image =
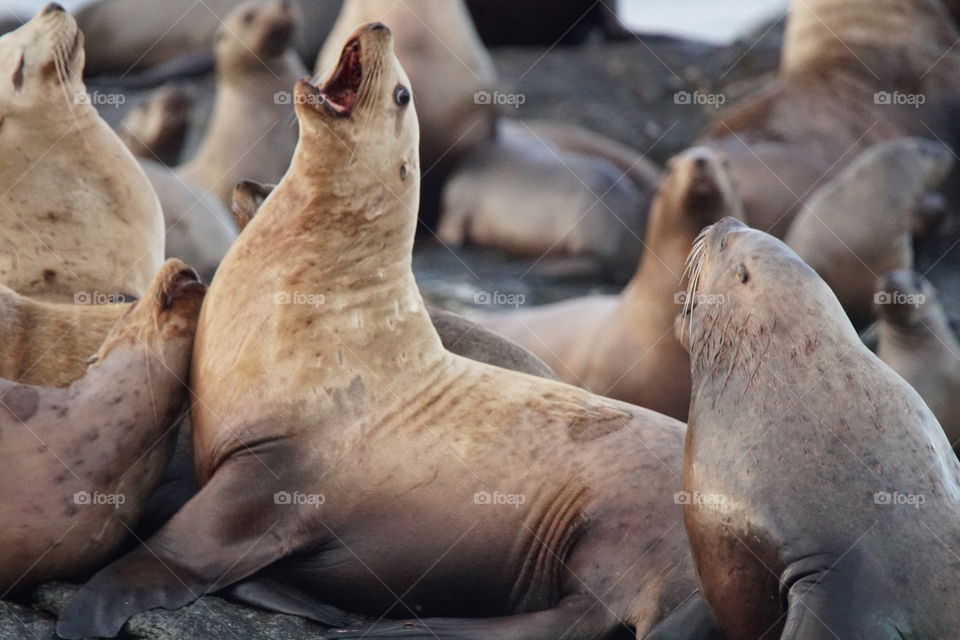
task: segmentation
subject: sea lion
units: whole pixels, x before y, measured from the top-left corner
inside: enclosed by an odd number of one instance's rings
[[[190,122],[189,118],[192,101],[188,93],[172,85],[166,85],[153,92],[129,112],[117,128],[118,135],[135,156],[157,161],[168,166],[174,166],[179,163]]]
[[[185,396],[194,334],[205,287],[192,270],[178,260],[166,262],[146,295],[111,328],[84,377],[66,388],[38,387],[0,379],[0,432],[3,442],[0,486],[6,487],[0,498],[0,510],[5,524],[0,531],[0,589],[4,593],[25,589],[40,581],[82,576],[102,566],[121,545],[141,513],[144,500],[157,483],[171,453],[174,433],[170,430]]]
[[[119,74],[128,78],[130,73],[171,62],[175,63],[164,76],[154,78],[155,83],[177,75],[175,64],[186,56],[192,59],[205,59],[207,70],[214,65],[211,44],[228,15],[245,0],[167,0],[147,6],[140,0],[99,0],[83,6],[76,13],[78,21],[87,38],[99,45],[88,55],[88,74]],[[296,7],[303,16],[302,23],[310,27],[297,31],[296,48],[303,61],[313,61],[335,21],[340,8],[340,0],[297,0]]]
[[[672,334],[686,257],[701,229],[727,216],[742,217],[741,203],[724,167],[724,158],[707,148],[694,148],[672,158],[653,205],[644,239],[646,248],[635,275],[620,296],[591,296],[524,310],[485,314],[477,319],[479,323],[528,349],[545,361],[564,381],[584,387],[592,392],[642,406],[685,421],[690,397],[689,356]]]
[[[457,314],[429,306],[428,313],[445,349],[463,357],[513,370],[556,380],[556,375],[544,362],[527,350]],[[232,209],[237,226],[242,231],[254,217],[262,204],[277,185],[266,185],[244,180],[235,187]]]
[[[290,170],[227,254],[201,314],[190,380],[203,401],[192,414],[199,493],[150,540],[92,579],[63,610],[57,632],[64,638],[115,635],[129,615],[154,607],[175,608],[275,564],[275,575],[321,599],[362,612],[417,616],[417,622],[384,623],[372,629],[331,632],[342,635],[479,638],[607,638],[629,623],[640,638],[694,595],[696,588],[673,494],[682,455],[683,425],[675,420],[559,383],[470,361],[443,350],[416,285],[411,266],[419,190],[418,125],[408,80],[394,53],[391,30],[378,23],[363,26],[346,42],[340,64],[322,87],[301,80],[296,87],[300,140]],[[436,615],[473,617],[425,619]]]
[[[913,231],[925,194],[937,188],[945,179],[953,166],[952,152],[941,144],[919,138],[902,138],[880,143],[861,154],[836,177],[811,196],[786,235],[785,242],[829,284],[856,325],[870,318],[877,277],[894,269],[910,269],[913,264]]]
[[[0,166],[0,229],[0,282],[25,295],[52,300],[73,301],[76,292],[94,289],[115,294],[143,295],[163,260],[164,241],[162,213],[157,197],[135,159],[90,103],[81,75],[84,63],[83,36],[72,17],[58,5],[51,3],[23,27],[0,37],[0,64],[6,71],[0,84],[0,150],[5,160]]]
[[[789,13],[779,78],[765,89],[720,114],[700,143],[723,150],[731,159],[733,178],[743,186],[744,210],[751,225],[783,238],[794,218],[802,211],[804,201],[822,182],[834,176],[863,151],[883,140],[906,136],[939,137],[949,144],[958,142],[958,128],[953,113],[960,84],[960,51],[955,46],[960,34],[939,0],[794,0]]]
[[[622,282],[629,279],[643,251],[641,236],[650,194],[639,190],[618,166],[597,157],[564,150],[518,123],[506,120],[499,124],[500,134],[496,142],[479,146],[465,157],[444,188],[442,213],[437,234],[441,241],[452,246],[471,244],[496,247],[517,255],[538,258],[587,258],[594,275]]]
[[[958,573],[960,569],[960,465],[935,418],[918,394],[864,346],[834,294],[823,280],[780,240],[733,220],[724,220],[704,232],[691,253],[690,306],[678,319],[677,332],[691,353],[693,386],[684,468],[684,520],[704,594],[728,640],[775,638],[787,640],[942,638],[955,636],[960,624]],[[702,295],[717,297],[718,304],[697,304]]]
[[[487,46],[548,46],[582,44],[596,31],[609,38],[621,38],[629,34],[616,15],[615,4],[594,0],[467,0],[467,4],[480,35]]]
[[[229,209],[234,187],[241,179],[275,183],[283,175],[289,163],[297,138],[292,110],[290,89],[298,79],[307,75],[306,69],[291,48],[298,17],[288,0],[271,0],[267,2],[250,2],[240,5],[229,14],[217,37],[217,90],[208,130],[195,156],[181,168],[180,175],[211,192]]]
[[[879,319],[877,355],[912,386],[920,395],[939,421],[955,451],[960,450],[960,344],[940,303],[936,291],[928,280],[916,273],[906,270],[897,270],[886,274],[879,279],[875,299],[876,313]]]

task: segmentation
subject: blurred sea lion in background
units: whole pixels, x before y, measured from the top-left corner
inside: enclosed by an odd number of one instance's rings
[[[213,44],[216,33],[231,12],[245,0],[164,0],[160,2],[145,2],[141,0],[99,0],[77,10],[77,20],[88,39],[98,44],[88,57],[87,73],[124,75],[189,55],[193,60],[189,63],[208,69],[213,67]],[[290,6],[296,5],[308,27],[298,32],[295,47],[302,61],[313,61],[337,17],[341,0],[283,0]],[[165,77],[176,75],[175,69],[171,69]]]
[[[481,38],[489,46],[546,46],[583,44],[595,31],[608,38],[621,38],[631,34],[622,24],[615,13],[616,0],[599,1],[595,0],[467,0],[467,4]]]
[[[824,181],[834,176],[863,151],[882,140],[905,136],[938,137],[956,146],[960,125],[955,113],[960,93],[960,50],[954,46],[960,34],[940,0],[794,0],[789,13],[779,78],[764,90],[721,113],[701,142],[722,150],[731,158],[733,178],[742,186],[746,217],[751,225],[783,238],[806,198]]]
[[[875,307],[879,320],[877,355],[917,391],[937,418],[955,452],[960,451],[960,344],[940,303],[935,289],[924,277],[909,270],[898,270],[886,274],[878,280]]]
[[[742,208],[737,191],[726,172],[723,158],[708,148],[695,148],[677,155],[670,163],[653,205],[644,237],[645,251],[632,280],[620,296],[590,296],[524,310],[484,314],[476,319],[481,325],[507,337],[539,356],[565,381],[597,393],[685,420],[690,400],[690,365],[687,353],[673,335],[686,258],[701,229],[727,216],[742,218]]]
[[[78,293],[96,291],[106,296],[143,296],[162,263],[164,252],[163,218],[158,198],[136,160],[92,105],[83,82],[84,38],[73,18],[58,5],[51,3],[23,27],[0,37],[0,68],[6,69],[0,82],[0,153],[4,160],[0,167],[0,282],[23,294],[52,301],[73,302]]]
[[[954,159],[950,150],[939,143],[919,138],[901,138],[877,144],[861,154],[808,199],[787,233],[785,242],[829,284],[855,325],[860,326],[870,319],[877,278],[888,271],[913,268],[913,232],[920,207],[926,194],[938,188],[953,167]]]
[[[117,128],[118,135],[135,156],[159,162],[167,166],[176,166],[180,160],[190,123],[190,110],[192,106],[192,100],[189,94],[174,85],[168,85],[158,89],[142,100],[126,115]]]

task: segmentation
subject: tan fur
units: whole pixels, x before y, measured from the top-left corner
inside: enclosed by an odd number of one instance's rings
[[[173,85],[167,85],[153,92],[130,111],[119,125],[117,129],[119,137],[135,156],[156,161],[169,166],[178,164],[189,125],[189,113],[192,101],[189,94]]]
[[[65,302],[72,301],[77,292],[92,290],[142,296],[162,261],[164,248],[163,221],[158,200],[138,163],[89,102],[82,79],[84,62],[83,39],[72,17],[61,11],[48,11],[0,39],[0,120],[0,151],[5,159],[0,168],[0,229],[0,282],[23,294]],[[22,75],[17,72],[22,55]]]
[[[671,333],[682,284],[683,264],[700,229],[726,216],[743,217],[740,201],[723,165],[723,158],[707,149],[691,149],[673,159],[654,202],[645,236],[645,252],[636,273],[621,296],[593,296],[521,311],[485,315],[478,321],[533,352],[550,365],[564,381],[581,386],[591,391],[658,411],[685,421],[690,394],[689,357]],[[699,207],[690,192],[699,186],[716,195]]]

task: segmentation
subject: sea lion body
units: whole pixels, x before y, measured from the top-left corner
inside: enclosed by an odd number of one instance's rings
[[[685,259],[696,236],[702,228],[726,216],[743,217],[735,187],[726,174],[722,157],[707,148],[694,148],[675,157],[654,202],[645,236],[646,248],[638,269],[623,293],[618,296],[593,296],[515,312],[485,314],[478,322],[537,354],[566,381],[597,393],[651,409],[685,421],[689,400],[689,357],[672,335]]]
[[[937,188],[947,176],[953,164],[953,157],[949,149],[938,143],[915,137],[887,141],[870,148],[853,161],[836,177],[811,196],[786,235],[785,242],[829,284],[855,323],[860,324],[869,319],[878,275],[897,269],[909,269],[913,264],[913,230],[925,194]]]
[[[0,379],[0,431],[3,441],[0,486],[5,487],[0,504],[0,515],[5,523],[0,533],[0,590],[22,590],[42,580],[72,578],[98,568],[116,552],[138,519],[144,501],[161,476],[171,453],[174,432],[170,430],[183,402],[194,333],[204,287],[182,262],[166,262],[148,297],[123,316],[110,331],[98,353],[98,359],[81,379],[66,388],[37,387]]]
[[[0,152],[5,158],[0,170],[0,187],[5,195],[0,206],[0,282],[20,293],[56,301],[70,302],[78,292],[94,288],[103,292],[141,296],[146,290],[163,259],[163,221],[159,203],[147,179],[129,151],[91,105],[81,78],[84,62],[83,37],[71,15],[50,4],[31,21],[0,39],[0,64],[10,72],[0,90]]]
[[[290,48],[299,16],[291,5],[283,0],[271,0],[267,2],[247,2],[232,10],[219,32],[216,48],[217,64],[217,90],[208,130],[197,152],[179,171],[182,176],[213,193],[226,209],[230,207],[234,185],[243,180],[275,183],[285,172],[297,141],[297,134],[291,106],[291,89],[297,80],[307,75],[306,68]]]
[[[931,284],[921,276],[908,270],[899,270],[884,275],[879,281],[875,300],[877,313],[879,317],[877,355],[917,391],[937,418],[954,450],[960,449],[960,344]]]
[[[115,634],[128,616],[146,608],[182,606],[213,585],[226,586],[267,568],[313,597],[356,610],[417,616],[419,621],[329,632],[341,636],[538,637],[607,638],[624,623],[635,626],[640,638],[695,594],[696,587],[671,490],[682,456],[683,423],[562,384],[466,360],[443,349],[415,283],[411,266],[419,190],[418,125],[407,78],[394,55],[390,30],[376,22],[360,28],[348,41],[335,72],[321,88],[302,80],[296,88],[301,140],[290,169],[227,254],[204,306],[191,378],[196,393],[212,402],[192,413],[199,493],[146,544],[95,577],[68,606],[57,626],[62,637]],[[434,615],[471,616],[475,619],[422,619]],[[229,351],[231,368],[216,364]],[[602,608],[590,593],[604,592]]]
[[[131,152],[137,157],[156,161],[167,166],[175,166],[179,163],[189,126],[189,118],[192,101],[189,95],[174,85],[166,85],[153,92],[130,111],[117,128],[118,135]]]
[[[691,255],[690,307],[678,320],[678,333],[691,352],[693,387],[684,469],[684,518],[704,594],[729,640],[859,638],[944,638],[955,634],[960,618],[955,606],[960,589],[955,579],[960,563],[954,551],[960,543],[960,466],[932,413],[913,389],[864,346],[830,288],[794,252],[773,237],[728,219],[705,231]],[[700,295],[723,295],[724,304],[697,304]]]
[[[822,183],[871,146],[887,139],[912,135],[930,137],[932,133],[950,143],[958,133],[951,115],[960,78],[960,56],[952,47],[960,35],[938,0],[808,0],[794,2],[790,9],[779,78],[760,93],[723,112],[700,142],[725,152],[730,158],[733,177],[743,188],[744,209],[751,225],[783,237],[809,195]]]

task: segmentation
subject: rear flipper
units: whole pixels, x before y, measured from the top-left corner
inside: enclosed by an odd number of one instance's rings
[[[698,592],[672,613],[643,639],[645,640],[725,640],[708,605]]]
[[[271,482],[263,482],[264,470],[259,458],[248,456],[231,459],[222,466],[204,488],[156,534],[145,543],[96,574],[67,605],[58,622],[57,632],[62,638],[115,637],[131,615],[154,608],[177,609],[206,594],[228,586],[253,574],[297,548],[288,522],[297,518],[297,510],[287,507],[280,510],[274,503]]]
[[[432,618],[416,620],[382,622],[368,627],[330,630],[324,633],[327,638],[368,638],[372,640],[383,638],[397,638],[423,640],[537,640],[592,640],[611,636],[622,624],[602,603],[591,597],[579,595],[569,597],[560,602],[555,608],[541,612],[494,618],[463,619],[453,618]]]

